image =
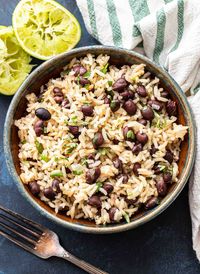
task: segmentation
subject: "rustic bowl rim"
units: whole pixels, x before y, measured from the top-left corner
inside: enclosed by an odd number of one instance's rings
[[[108,46],[88,46],[74,49],[56,56],[38,66],[27,78],[14,96],[9,107],[6,117],[4,127],[4,149],[5,157],[8,169],[20,192],[26,199],[29,202],[44,216],[57,223],[67,228],[82,232],[100,234],[113,233],[125,231],[139,226],[153,219],[165,210],[177,197],[180,193],[187,182],[191,173],[195,158],[195,142],[196,130],[192,112],[189,105],[186,97],[177,83],[163,68],[144,56],[130,50]],[[162,203],[155,208],[149,211],[143,216],[128,223],[120,223],[112,226],[98,227],[99,226],[92,227],[82,224],[68,222],[48,212],[31,197],[24,187],[16,171],[13,160],[10,143],[11,130],[11,126],[13,123],[13,117],[16,109],[21,99],[23,93],[31,79],[36,77],[40,71],[51,65],[54,61],[58,59],[60,60],[75,53],[94,51],[100,49],[107,51],[116,51],[122,54],[128,54],[134,57],[139,58],[149,65],[159,71],[163,78],[167,79],[175,91],[181,98],[184,105],[184,111],[187,112],[188,124],[191,130],[190,134],[188,151],[190,152],[187,160],[185,171],[185,175],[174,190],[170,193]]]

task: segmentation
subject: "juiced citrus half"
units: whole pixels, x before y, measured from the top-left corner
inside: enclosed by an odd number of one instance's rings
[[[79,24],[75,17],[66,9],[55,1],[51,0],[21,0],[15,9],[13,15],[13,27],[17,38],[20,44],[25,51],[31,55],[37,58],[42,60],[46,60],[56,55],[69,50],[73,48],[79,42],[81,34],[81,29]]]
[[[30,56],[22,49],[17,40],[13,31],[12,27],[8,27],[0,26],[0,93],[7,95],[13,95],[28,75],[32,68],[33,67],[29,64],[31,60]]]

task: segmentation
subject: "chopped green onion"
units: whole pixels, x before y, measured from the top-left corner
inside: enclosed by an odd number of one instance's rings
[[[41,160],[46,161],[44,162],[49,162],[50,160],[50,158],[46,155],[41,155]]]
[[[108,81],[108,85],[111,86],[112,86],[113,82],[114,81]]]
[[[106,74],[107,72],[107,71],[109,64],[107,63],[101,70],[102,73]]]
[[[108,149],[106,148],[100,148],[99,147],[98,152],[103,156],[107,155],[108,151]]]
[[[86,105],[90,105],[90,102],[88,101],[84,101],[83,104]]]
[[[42,153],[44,149],[44,148],[42,144],[37,141],[39,140],[35,140],[35,144],[39,154],[43,154]]]
[[[73,170],[73,174],[75,175],[79,175],[83,174],[83,170]]]
[[[80,76],[78,76],[77,79],[77,83],[80,87]]]
[[[96,191],[97,193],[103,185],[103,183],[99,181],[97,182],[96,183],[97,188]]]
[[[87,158],[82,158],[81,160],[81,164],[84,165],[88,164],[87,163]]]
[[[111,96],[112,99],[114,95],[114,93],[111,89],[110,91],[106,90],[105,92],[109,95]]]
[[[89,78],[91,74],[91,73],[92,72],[88,71],[82,76],[85,78]]]
[[[158,166],[160,171],[166,171],[167,170],[167,166],[163,164],[164,165],[160,164]]]
[[[22,143],[20,144],[23,144],[28,143],[26,142],[28,141],[24,140],[20,142]]]
[[[86,88],[88,90],[89,90],[90,84],[87,84],[83,87]]]
[[[130,130],[128,131],[126,137],[127,135],[127,139],[135,140],[133,139],[135,139],[135,135],[132,130]]]
[[[50,176],[53,177],[62,177],[63,175],[62,171],[58,170],[55,170],[51,172]]]
[[[127,223],[130,223],[130,219],[128,214],[126,213],[123,214],[123,215]]]
[[[79,145],[76,143],[71,143],[67,145],[68,149],[67,147],[67,152],[68,154],[72,153],[72,151]]]

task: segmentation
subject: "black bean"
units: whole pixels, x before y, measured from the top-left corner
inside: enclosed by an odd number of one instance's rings
[[[153,167],[154,173],[155,174],[157,175],[162,173],[163,171],[160,166],[156,163],[156,165],[155,163]]]
[[[166,196],[167,192],[167,186],[162,177],[160,179],[156,181],[156,186],[158,193],[158,195],[162,197]]]
[[[168,98],[169,97],[169,93],[166,91],[161,91],[160,95],[162,96],[160,97]]]
[[[41,136],[44,132],[44,122],[42,120],[38,120],[35,124],[34,126],[34,130],[36,134],[36,136]]]
[[[166,160],[171,164],[173,161],[173,153],[171,151],[167,150],[165,155],[164,158]]]
[[[45,188],[43,191],[44,196],[49,199],[52,200],[55,198],[56,194],[53,189],[52,187],[47,187],[49,188]]]
[[[123,107],[125,110],[129,115],[133,115],[135,114],[137,110],[137,106],[136,105],[133,101],[133,100],[130,99],[124,103]]]
[[[128,83],[124,78],[119,78],[113,85],[112,87],[114,91],[121,92],[122,91],[127,87]]]
[[[104,98],[104,104],[110,104],[111,102],[110,98],[107,96]]]
[[[73,126],[69,125],[68,127],[70,132],[71,132],[74,137],[78,137],[80,133],[79,131],[79,127],[77,126]]]
[[[137,92],[139,96],[144,97],[146,97],[148,95],[146,89],[143,85],[139,85],[136,90],[136,92]]]
[[[81,76],[85,74],[87,71],[88,70],[81,65],[76,65],[71,69],[75,72],[74,75],[76,76],[81,75]]]
[[[154,113],[151,107],[147,106],[145,107],[141,110],[141,113],[144,119],[148,120],[152,121],[150,120],[153,120],[154,116]]]
[[[90,160],[95,160],[95,155],[91,153],[86,157]]]
[[[141,119],[137,121],[139,122],[139,123],[145,126],[147,125],[147,120],[143,119]]]
[[[93,140],[92,140],[94,148],[96,149],[104,143],[104,139],[102,133],[100,132],[96,132],[98,133],[95,133]]]
[[[40,119],[44,121],[51,119],[51,115],[49,111],[47,109],[43,108],[39,108],[35,110],[35,115]]]
[[[94,195],[90,197],[89,196],[88,203],[88,204],[92,206],[97,208],[101,208],[102,203],[100,197],[98,195]]]
[[[52,181],[52,185],[53,191],[58,193],[62,191],[61,190],[59,185],[61,182],[59,181],[61,180],[55,179]]]
[[[100,167],[99,169],[98,167],[94,169],[89,169],[86,173],[86,183],[90,184],[94,184],[99,177],[101,173]]]
[[[133,171],[136,176],[139,176],[138,169],[142,168],[141,167],[141,164],[137,162],[135,164],[134,162]]]
[[[128,90],[126,90],[120,94],[125,101],[130,100],[128,99],[133,99],[134,97],[134,93]]]
[[[136,134],[136,138],[138,141],[139,142],[143,145],[144,145],[148,142],[148,138],[147,134],[141,132],[137,132]]]
[[[66,174],[70,174],[71,172],[70,168],[66,167],[65,168]]]
[[[61,104],[63,102],[64,96],[58,96],[58,95],[54,97],[54,99],[57,104]]]
[[[111,207],[113,208],[110,208],[108,212],[109,214],[110,221],[112,222],[116,221],[115,220],[114,216],[115,218],[115,212],[116,214],[117,208],[115,207]]]
[[[60,95],[63,96],[63,94],[62,89],[58,87],[54,87],[53,89],[53,93],[56,95]]]
[[[115,139],[111,140],[113,141],[113,144],[118,145],[119,144],[119,140]]]
[[[80,75],[80,79],[77,81],[83,86],[90,84],[90,81],[88,79],[81,76]]]
[[[124,139],[130,141],[134,141],[135,139],[135,135],[132,129],[127,126],[126,125],[123,129],[123,133]]]
[[[152,145],[150,150],[150,154],[151,156],[155,154],[158,150],[154,145]]]
[[[177,106],[175,101],[169,100],[167,103],[166,108],[166,112],[167,112],[169,116],[176,116],[177,112]]]
[[[136,205],[136,204],[138,200],[138,198],[133,199],[129,199],[126,197],[125,196],[125,200],[128,205]]]
[[[113,112],[116,112],[120,107],[120,101],[118,100],[112,100],[110,104],[110,107]]]
[[[89,117],[93,116],[93,107],[90,105],[83,105],[81,108],[81,110],[85,116],[89,116]]]
[[[159,201],[157,197],[152,197],[149,199],[148,200],[145,205],[146,210],[147,209],[149,209],[153,208],[159,204]]]
[[[40,192],[40,187],[36,181],[32,181],[31,183],[30,181],[28,185],[31,192],[34,196],[38,196]]]
[[[161,102],[154,100],[149,100],[148,103],[149,106],[152,106],[150,107],[156,111],[160,112],[163,108],[163,104]]]
[[[132,149],[132,151],[134,155],[138,155],[139,153],[140,152],[141,152],[143,148],[141,143],[137,144],[135,144]]]
[[[121,174],[116,178],[121,179],[122,177],[122,183],[125,183],[123,184],[127,183],[129,178],[127,174],[123,173],[125,174]]]
[[[163,178],[166,183],[171,183],[172,181],[172,174],[170,172],[166,172],[163,174]]]
[[[123,172],[123,164],[121,160],[117,157],[113,159],[113,164],[116,169],[118,169],[119,173]]]
[[[111,184],[107,183],[106,183],[103,185],[103,189],[106,190],[107,194],[110,194],[113,190],[114,188]]]
[[[66,97],[62,102],[61,105],[63,108],[70,108],[69,101]]]

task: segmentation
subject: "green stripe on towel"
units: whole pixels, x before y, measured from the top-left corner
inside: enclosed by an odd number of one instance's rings
[[[115,46],[121,46],[123,45],[122,40],[122,35],[120,26],[119,21],[117,16],[115,4],[113,0],[106,0],[107,5],[107,9],[109,16],[109,18],[112,30],[113,41]]]
[[[177,39],[176,43],[170,52],[172,52],[177,49],[182,38],[184,30],[184,0],[178,0],[178,12],[177,16],[178,24],[178,28]]]
[[[159,63],[159,58],[164,46],[164,37],[165,33],[166,17],[165,13],[163,8],[158,11],[157,11],[156,15],[157,23],[157,33],[155,45],[153,56],[153,60],[158,63]]]
[[[87,0],[87,3],[89,16],[91,29],[93,34],[96,39],[98,39],[98,34],[96,22],[96,17],[94,8],[94,4],[93,0]]]

